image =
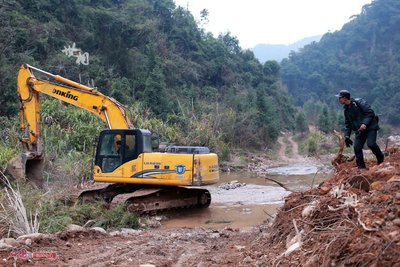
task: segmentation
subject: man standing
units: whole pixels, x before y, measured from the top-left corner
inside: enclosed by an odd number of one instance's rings
[[[357,165],[360,170],[366,168],[362,149],[366,141],[368,146],[376,157],[377,161],[377,164],[381,164],[384,160],[384,155],[380,149],[376,142],[377,132],[379,130],[378,119],[371,107],[364,99],[358,98],[356,99],[350,98],[350,93],[346,90],[341,90],[337,96],[340,104],[342,104],[344,109],[345,123],[345,141],[347,148],[354,144],[350,138],[352,131],[355,131],[354,149]]]

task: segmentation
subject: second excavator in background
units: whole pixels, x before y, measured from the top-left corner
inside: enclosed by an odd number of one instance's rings
[[[21,140],[24,147],[24,154],[12,164],[9,172],[18,178],[24,177],[34,183],[39,187],[43,187],[43,154],[40,117],[40,95],[44,94],[88,111],[100,118],[108,128],[100,132],[94,161],[93,174],[93,180],[97,183],[108,183],[104,187],[83,191],[79,196],[78,200],[84,202],[94,199],[101,199],[108,203],[112,203],[113,199],[117,196],[125,201],[129,210],[143,212],[193,206],[208,207],[211,201],[210,192],[200,186],[217,183],[219,179],[219,171],[218,158],[215,153],[211,153],[207,147],[193,146],[169,146],[165,152],[153,152],[151,131],[143,129],[135,129],[127,116],[124,107],[116,100],[103,94],[96,89],[50,73],[24,63],[20,68],[18,74],[18,93],[20,104],[20,123],[23,134]]]

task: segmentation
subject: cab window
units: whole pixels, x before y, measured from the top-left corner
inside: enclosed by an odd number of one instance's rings
[[[96,164],[101,167],[103,172],[112,172],[122,164],[122,157],[121,155],[122,151],[122,138],[121,134],[108,133],[110,134],[105,134],[101,140],[100,148],[100,152],[96,160]]]
[[[133,159],[137,157],[136,152],[136,136],[133,134],[129,134],[125,135],[125,140],[124,153],[124,157],[123,162],[126,162]]]
[[[102,172],[111,172],[113,171],[124,163],[137,158],[137,144],[136,142],[137,138],[134,132],[123,133],[122,131],[117,133],[113,132],[105,133],[101,136],[99,147],[99,151],[96,158],[96,165],[102,169]]]

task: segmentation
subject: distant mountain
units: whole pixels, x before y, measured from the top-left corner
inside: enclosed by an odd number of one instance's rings
[[[317,36],[307,37],[289,45],[277,44],[278,45],[266,44],[260,44],[256,45],[253,49],[250,49],[260,61],[262,64],[268,60],[275,60],[279,62],[283,59],[288,57],[289,53],[292,51],[297,51],[304,46],[313,42],[317,42],[321,39],[322,35],[315,35]]]

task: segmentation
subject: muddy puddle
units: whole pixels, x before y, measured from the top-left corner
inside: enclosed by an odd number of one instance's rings
[[[211,194],[212,198],[212,202],[209,208],[205,209],[192,209],[176,211],[166,215],[166,220],[162,221],[162,227],[166,228],[189,227],[223,228],[228,227],[244,229],[255,225],[259,225],[275,214],[277,210],[283,203],[284,198],[292,191],[303,191],[308,189],[312,186],[317,185],[329,176],[329,169],[316,165],[297,164],[267,169],[267,177],[284,184],[291,191],[288,191],[271,181],[255,174],[247,172],[235,173],[221,173],[220,182],[215,185],[207,187]]]

